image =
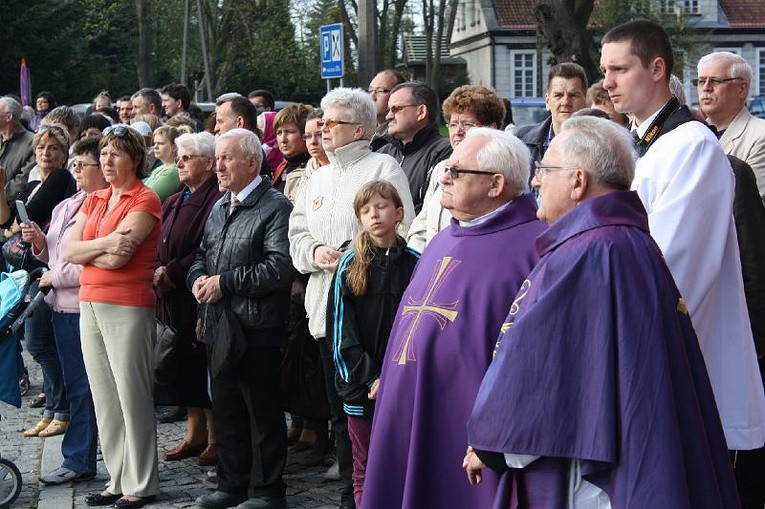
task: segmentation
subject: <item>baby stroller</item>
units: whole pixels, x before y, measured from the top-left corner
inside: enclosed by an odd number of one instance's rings
[[[19,377],[22,368],[20,339],[17,333],[27,318],[44,297],[44,292],[38,292],[28,304],[25,298],[31,282],[39,277],[44,269],[36,269],[28,273],[23,270],[7,273],[0,273],[0,400],[19,408],[21,404],[21,390],[19,384]],[[0,458],[0,509],[8,507],[18,498],[22,485],[22,478],[20,472],[14,463],[4,458]]]

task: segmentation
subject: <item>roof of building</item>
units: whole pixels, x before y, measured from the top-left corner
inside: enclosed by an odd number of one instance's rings
[[[727,19],[728,24],[732,27],[739,28],[748,28],[765,27],[765,2],[762,0],[718,0],[721,8]]]
[[[765,0],[718,0],[720,9],[724,15],[720,28],[750,28],[765,27]],[[551,0],[493,0],[498,24],[500,29],[531,30],[536,28],[537,24],[534,14],[535,6],[539,3],[551,3]],[[596,27],[602,25],[599,18],[600,0],[595,0],[593,12],[589,22],[590,27]]]

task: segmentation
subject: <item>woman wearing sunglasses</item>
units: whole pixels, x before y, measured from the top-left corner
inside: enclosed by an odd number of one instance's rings
[[[80,323],[83,354],[94,402],[102,453],[110,478],[105,490],[88,496],[85,503],[92,506],[140,507],[153,499],[158,491],[156,428],[153,399],[153,348],[156,334],[155,299],[152,282],[160,230],[161,208],[158,196],[140,181],[146,170],[146,150],[141,134],[120,123],[107,130],[100,142],[100,161],[104,177],[110,187],[90,194],[84,201],[65,247],[65,257],[68,262],[83,265],[80,292]]]

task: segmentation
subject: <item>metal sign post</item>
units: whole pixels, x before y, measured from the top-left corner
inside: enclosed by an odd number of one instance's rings
[[[320,26],[321,62],[321,78],[327,80],[327,92],[331,90],[330,80],[336,78],[340,78],[340,85],[343,86],[344,66],[344,35],[342,23]]]

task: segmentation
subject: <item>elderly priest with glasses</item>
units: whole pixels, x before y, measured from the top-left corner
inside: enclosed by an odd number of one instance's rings
[[[480,383],[492,357],[495,340],[516,291],[537,261],[534,240],[546,227],[536,219],[536,200],[528,193],[529,151],[519,139],[505,132],[479,126],[469,130],[464,140],[456,147],[441,178],[443,189],[441,203],[454,216],[451,225],[436,235],[422,255],[399,306],[380,379],[361,508],[491,507],[496,488],[497,477],[477,488],[467,485],[460,465],[467,444],[466,423]]]

